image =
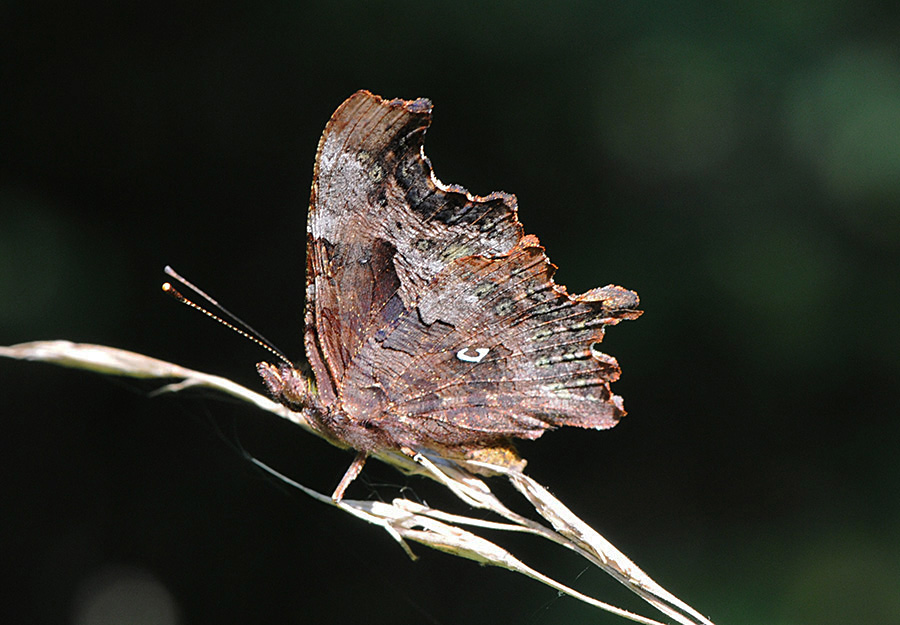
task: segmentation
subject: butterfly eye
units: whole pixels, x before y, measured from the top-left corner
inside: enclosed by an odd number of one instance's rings
[[[456,354],[457,359],[464,362],[480,363],[489,352],[490,348],[468,348],[468,347],[458,351]],[[474,349],[475,354],[469,354],[470,349]]]

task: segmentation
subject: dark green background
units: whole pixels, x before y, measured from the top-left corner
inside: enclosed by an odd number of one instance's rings
[[[631,414],[612,432],[559,431],[521,448],[536,476],[665,586],[720,624],[900,623],[900,424],[898,417],[900,259],[900,4],[833,0],[791,3],[517,2],[135,3],[6,2],[0,10],[0,343],[62,338],[132,349],[261,387],[252,365],[264,356],[253,346],[167,300],[158,289],[169,262],[266,334],[289,355],[300,355],[306,201],[317,138],[334,107],[360,87],[391,97],[431,97],[436,117],[425,146],[439,177],[483,195],[497,188],[517,194],[525,230],[538,235],[572,293],[614,281],[640,292],[645,316],[610,330],[606,345],[625,370],[616,386]],[[329,493],[351,456],[249,407],[207,396],[146,397],[153,386],[43,365],[0,361],[3,569],[4,623],[165,623],[169,609],[184,623],[620,623],[523,578],[419,548],[420,562],[411,563],[384,533],[284,488],[252,468],[240,447],[309,485]],[[650,612],[576,558],[516,538],[511,544],[533,565],[589,593]],[[446,501],[438,488],[373,463],[349,493],[353,498],[407,496]]]

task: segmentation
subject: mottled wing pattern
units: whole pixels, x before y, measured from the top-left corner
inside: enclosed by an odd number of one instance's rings
[[[397,447],[486,445],[509,436],[534,438],[553,425],[609,428],[624,414],[621,399],[610,392],[609,383],[620,375],[617,362],[597,349],[606,326],[639,316],[636,293],[612,285],[573,297],[551,279],[554,269],[535,236],[525,236],[517,219],[515,197],[501,192],[478,198],[457,185],[444,185],[434,176],[421,144],[431,118],[429,101],[388,101],[359,91],[335,112],[320,141],[310,208],[308,244],[306,342],[323,407],[337,404],[327,427],[361,449],[375,446],[364,432],[380,432],[376,439]]]
[[[427,100],[385,100],[362,90],[347,100],[332,116],[320,141],[316,161],[308,225],[306,341],[307,353],[316,378],[320,399],[326,405],[334,402],[345,386],[345,373],[368,339],[393,322],[404,311],[413,309],[418,295],[453,260],[474,254],[491,255],[506,253],[523,237],[516,216],[515,197],[501,193],[476,198],[460,187],[443,185],[435,178],[421,148],[424,133],[430,122],[431,103]]]
[[[370,338],[348,373],[347,393],[362,395],[382,390],[395,420],[414,422],[417,439],[406,444],[461,445],[495,437],[536,438],[549,427],[560,425],[600,428],[612,427],[624,413],[621,399],[610,392],[609,384],[620,375],[616,360],[598,350],[606,326],[638,317],[636,293],[612,285],[573,297],[551,280],[554,269],[534,236],[525,237],[509,253],[495,257],[471,256],[454,260],[421,294],[414,308],[403,312],[388,330]]]

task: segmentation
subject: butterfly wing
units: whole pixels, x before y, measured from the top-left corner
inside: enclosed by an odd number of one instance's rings
[[[553,267],[535,237],[527,236],[508,253],[496,257],[470,256],[454,260],[422,293],[413,309],[403,311],[390,328],[370,338],[348,372],[348,405],[363,405],[373,392],[382,393],[392,412],[387,421],[398,423],[394,436],[408,445],[452,447],[508,437],[537,438],[549,427],[565,425],[595,428],[611,428],[624,413],[621,398],[611,393],[609,385],[621,373],[615,359],[598,350],[606,326],[639,316],[637,294],[612,285],[573,297],[552,281]]]
[[[308,219],[306,350],[316,378],[320,399],[326,406],[336,401],[345,385],[345,374],[367,340],[396,319],[405,310],[412,310],[420,293],[452,260],[473,254],[492,255],[507,253],[522,237],[513,196],[501,193],[477,198],[458,186],[445,186],[433,176],[430,164],[422,152],[423,135],[430,122],[431,103],[426,100],[385,100],[361,90],[343,103],[330,120],[319,143]]]
[[[608,387],[620,374],[616,360],[597,350],[606,326],[639,316],[636,294],[613,285],[573,297],[551,279],[554,269],[535,237],[525,236],[517,219],[515,197],[501,192],[478,198],[457,185],[444,185],[435,177],[422,149],[424,133],[431,121],[429,101],[388,101],[361,91],[346,101],[333,115],[320,141],[310,208],[308,246],[306,344],[323,404],[337,403],[350,422],[376,428],[397,445],[457,446],[512,436],[533,439],[552,426],[611,427],[624,413],[621,400]]]

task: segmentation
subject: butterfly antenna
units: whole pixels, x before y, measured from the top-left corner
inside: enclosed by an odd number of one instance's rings
[[[255,343],[294,369],[294,364],[282,353],[274,347],[270,341],[244,321],[226,309],[210,296],[175,271],[170,266],[166,266],[163,271],[169,276],[195,293],[231,320],[231,322],[187,298],[168,282],[162,284],[162,290],[178,301],[202,313],[249,340]]]

